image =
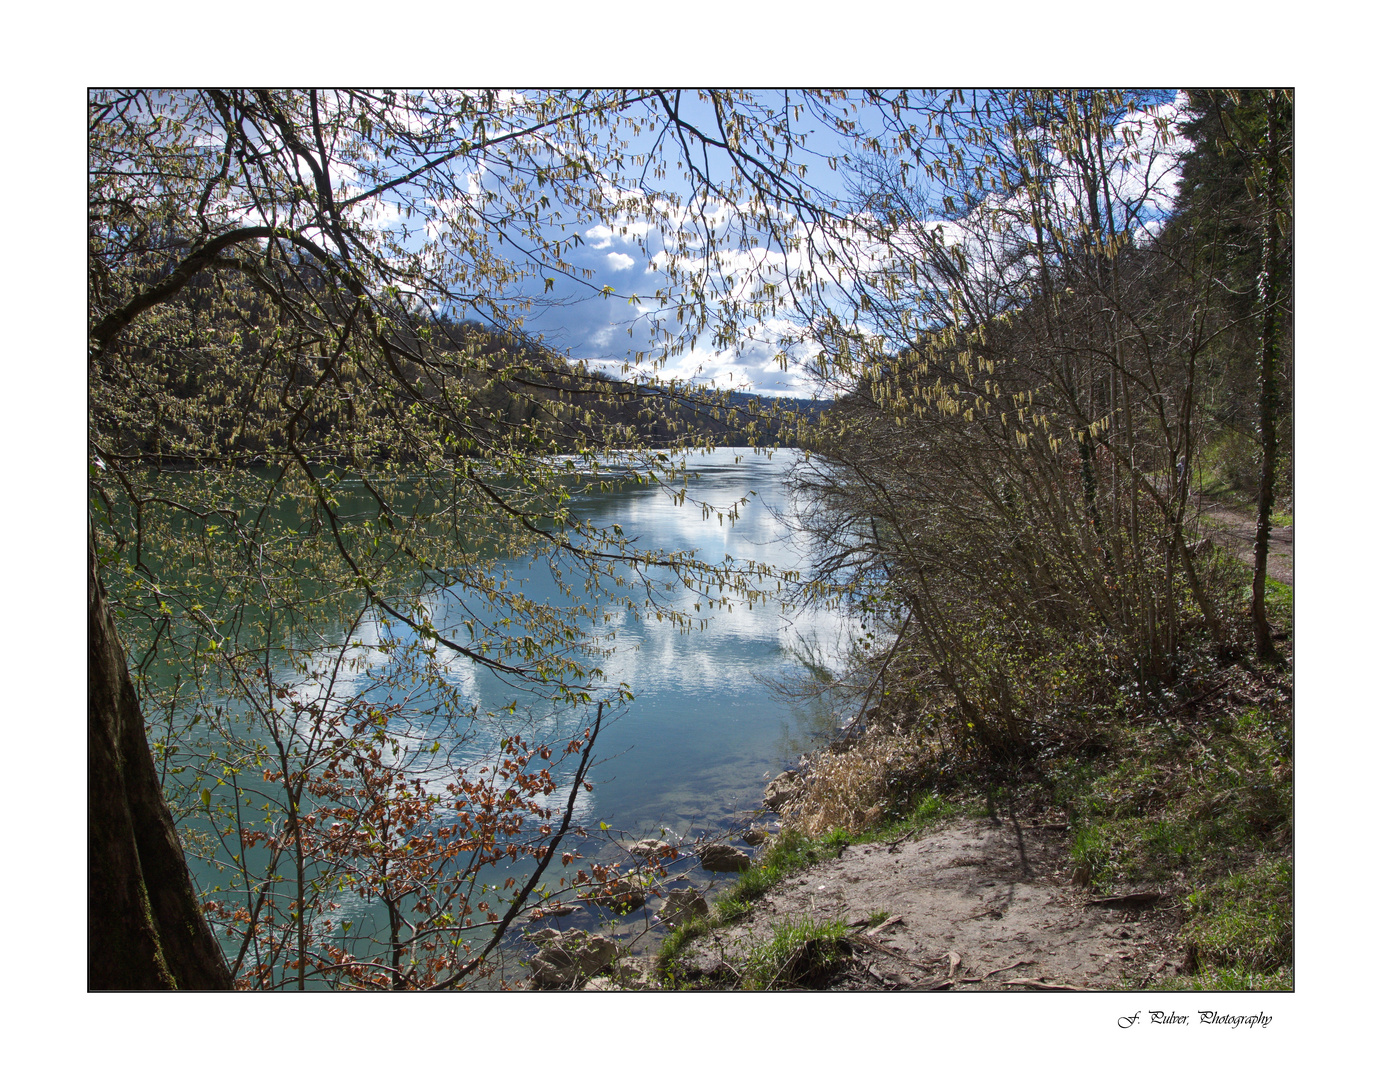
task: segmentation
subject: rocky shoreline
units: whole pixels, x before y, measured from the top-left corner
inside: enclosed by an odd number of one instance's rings
[[[537,990],[635,990],[660,988],[653,956],[629,950],[614,937],[579,928],[558,929],[550,926],[527,933],[527,940],[538,950],[528,963],[527,988]],[[659,893],[652,868],[679,855],[679,849],[664,838],[643,838],[624,849],[641,867],[578,896],[582,904],[627,915],[650,904]],[[710,917],[708,894],[689,884],[666,891],[656,908],[650,910],[652,924],[662,931],[671,931],[693,920]],[[702,870],[714,874],[738,874],[752,867],[753,853],[722,839],[703,841],[692,845],[692,855]],[[804,755],[796,767],[777,773],[765,786],[760,814],[775,814],[802,792],[814,755]],[[749,824],[737,837],[749,849],[762,848],[775,834],[779,822]],[[527,915],[531,923],[575,915],[578,907],[555,901],[535,908]],[[851,716],[841,727],[841,733],[818,754],[857,737],[862,727]]]

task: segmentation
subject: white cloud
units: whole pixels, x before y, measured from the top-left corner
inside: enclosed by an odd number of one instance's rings
[[[618,271],[626,270],[634,265],[635,260],[629,256],[618,252],[610,252],[606,257],[613,268]]]
[[[785,372],[778,361],[779,338],[800,331],[783,320],[771,320],[740,338],[736,348],[714,349],[695,347],[665,360],[653,371],[650,364],[632,368],[614,359],[597,359],[590,362],[617,377],[654,376],[663,381],[775,396],[810,397],[814,388],[803,365],[791,362]],[[608,346],[613,335],[599,335],[599,342],[592,334],[587,340],[597,347]],[[811,354],[820,347],[812,344],[790,351]]]
[[[644,219],[633,219],[621,214],[615,220],[615,228],[602,224],[593,226],[584,232],[589,247],[595,250],[602,250],[611,246],[616,241],[638,243],[647,237],[652,228],[651,222]]]

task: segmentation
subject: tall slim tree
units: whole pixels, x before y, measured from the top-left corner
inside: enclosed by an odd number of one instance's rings
[[[1265,604],[1266,573],[1275,500],[1278,453],[1279,371],[1282,297],[1284,292],[1282,265],[1282,220],[1286,213],[1285,178],[1288,173],[1281,115],[1283,98],[1279,91],[1268,91],[1266,105],[1266,138],[1262,153],[1262,189],[1259,197],[1262,209],[1262,253],[1258,284],[1258,299],[1261,311],[1260,378],[1260,430],[1262,461],[1257,503],[1252,605],[1257,659],[1279,664],[1282,659],[1273,642]]]
[[[1255,651],[1260,660],[1279,664],[1281,658],[1272,640],[1265,603],[1267,562],[1282,459],[1281,430],[1289,427],[1289,409],[1283,411],[1283,361],[1292,307],[1291,224],[1293,217],[1291,194],[1293,129],[1290,93],[1283,89],[1195,90],[1189,94],[1189,117],[1181,129],[1190,141],[1175,224],[1198,248],[1197,258],[1211,270],[1219,287],[1210,298],[1224,362],[1223,419],[1229,431],[1252,424],[1256,446],[1256,516],[1252,608]]]

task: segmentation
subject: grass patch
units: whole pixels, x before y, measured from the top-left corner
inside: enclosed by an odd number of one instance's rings
[[[796,830],[784,829],[749,868],[716,900],[710,917],[692,920],[676,928],[663,939],[658,953],[657,970],[665,978],[671,978],[677,956],[694,940],[749,914],[753,903],[784,879],[826,859],[837,857],[849,844],[869,842],[888,842],[958,812],[958,807],[937,794],[932,793],[919,798],[904,816],[877,825],[856,834],[838,826],[817,837],[810,837]],[[889,916],[887,912],[875,912],[871,917],[875,926]]]
[[[1097,888],[1104,884],[1110,859],[1110,843],[1103,829],[1087,823],[1078,830],[1072,843],[1071,860],[1075,870],[1075,881],[1079,884]]]
[[[1213,970],[1265,973],[1277,973],[1288,969],[1293,961],[1292,860],[1288,857],[1266,859],[1244,873],[1237,873],[1190,894],[1185,902],[1189,917],[1183,932],[1195,963]]]
[[[668,933],[661,943],[655,967],[658,971],[665,974],[670,968],[670,964],[681,951],[691,942],[707,933],[711,928],[711,922],[703,917],[696,917],[683,922]]]
[[[741,895],[720,897],[716,903],[714,914],[717,925],[725,925],[749,914],[752,909],[752,901]]]
[[[889,841],[904,833],[916,830],[958,813],[958,807],[935,792],[922,796],[903,817],[885,824],[875,831],[874,835],[860,838],[872,841]]]
[[[1220,700],[1193,716],[1176,715],[1122,730],[1117,744],[1097,761],[1058,761],[1045,769],[1047,793],[1070,814],[1073,880],[1100,895],[1151,887],[1183,897],[1185,921],[1179,934],[1186,949],[1184,975],[1164,984],[1169,988],[1230,990],[1291,988],[1293,743],[1289,697],[1277,683],[1238,672]]]
[[[1183,991],[1245,992],[1250,991],[1280,992],[1294,990],[1293,972],[1289,969],[1282,969],[1271,974],[1235,967],[1211,970],[1203,974],[1188,976],[1177,976],[1158,984],[1158,990]]]
[[[1293,586],[1267,578],[1265,584],[1264,604],[1267,610],[1269,621],[1289,635],[1292,633],[1294,608]]]
[[[848,947],[845,940],[850,930],[841,920],[820,923],[808,916],[775,926],[772,939],[754,948],[747,957],[744,989],[755,990],[783,989],[792,987],[813,988],[823,985],[847,961]]]
[[[739,879],[717,902],[716,911],[725,922],[746,912],[750,903],[762,896],[786,876],[798,872],[823,859],[837,857],[854,838],[842,830],[836,829],[821,837],[813,839],[793,830],[786,830],[779,835],[754,865],[740,873]]]

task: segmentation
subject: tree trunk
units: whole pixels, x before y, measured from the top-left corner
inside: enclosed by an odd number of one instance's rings
[[[88,990],[232,990],[233,985],[223,954],[200,909],[170,811],[163,797],[145,731],[143,717],[99,573],[94,538],[89,533],[88,722]]]
[[[1280,99],[1277,92],[1268,91],[1267,111],[1268,129],[1266,153],[1265,211],[1262,263],[1258,283],[1259,300],[1262,310],[1260,353],[1260,417],[1262,460],[1258,499],[1254,562],[1252,613],[1257,658],[1263,662],[1281,663],[1281,658],[1273,643],[1265,606],[1266,569],[1271,527],[1270,519],[1274,504],[1277,451],[1277,418],[1279,395],[1277,368],[1280,345],[1279,309],[1281,289],[1280,246],[1281,178],[1282,155],[1279,118]]]

